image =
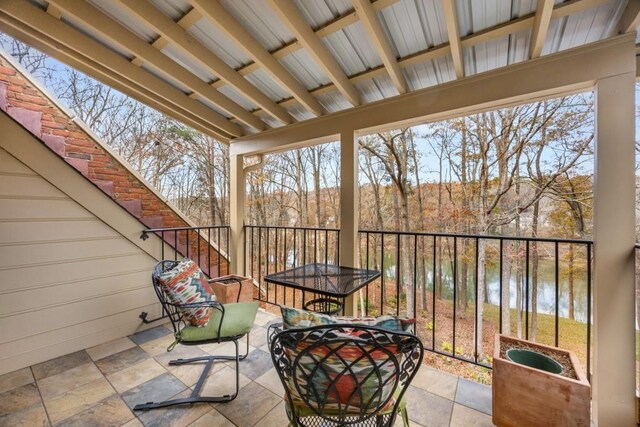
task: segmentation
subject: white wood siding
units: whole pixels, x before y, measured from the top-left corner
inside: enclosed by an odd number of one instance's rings
[[[140,312],[147,311],[154,316],[160,310],[150,283],[150,272],[156,261],[150,252],[133,243],[131,231],[136,229],[135,220],[128,213],[116,206],[116,224],[128,224],[128,237],[119,232],[6,150],[0,147],[0,374],[8,372],[133,333],[141,327]],[[77,185],[67,181],[67,185],[75,185],[87,196],[86,184],[100,203],[105,203],[104,195],[78,174],[74,174]],[[32,137],[34,164],[41,164],[38,156],[48,156],[38,141]],[[57,167],[71,168],[53,155],[47,161],[58,162]]]

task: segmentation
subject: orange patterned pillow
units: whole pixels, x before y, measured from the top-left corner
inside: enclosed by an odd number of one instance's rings
[[[186,258],[175,267],[158,275],[158,280],[161,286],[167,295],[170,302],[179,305],[196,303],[216,300],[215,294],[211,293],[207,284],[207,278],[197,265],[191,260]],[[206,326],[211,316],[211,307],[199,307],[197,308],[177,308],[186,320],[193,326],[202,327]]]

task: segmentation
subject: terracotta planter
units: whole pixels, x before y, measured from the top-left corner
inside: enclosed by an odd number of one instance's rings
[[[234,303],[238,301],[238,293],[240,290],[240,285],[239,280],[242,284],[239,302],[248,302],[253,301],[253,287],[252,279],[246,277],[234,275],[228,275],[209,280],[209,284],[216,296],[217,300],[224,304],[229,303]]]
[[[494,351],[492,389],[493,423],[500,427],[521,426],[590,426],[590,406],[591,390],[585,374],[574,354],[567,351],[497,334]],[[519,364],[501,356],[501,347],[520,347],[524,344],[529,349],[546,354],[552,358],[562,356],[571,363],[576,379]]]

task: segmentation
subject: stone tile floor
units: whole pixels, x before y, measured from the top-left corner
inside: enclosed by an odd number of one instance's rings
[[[202,365],[168,366],[168,360],[210,354],[232,354],[231,344],[212,344],[192,347],[178,346],[169,354],[165,349],[174,340],[169,325],[160,326],[98,346],[64,356],[8,374],[0,376],[0,426],[215,426],[287,426],[287,420],[284,408],[282,385],[272,365],[266,342],[266,325],[277,318],[260,310],[250,340],[250,355],[240,366],[240,393],[234,401],[224,404],[196,404],[134,413],[131,409],[137,403],[188,395],[201,373]],[[491,392],[489,387],[423,366],[407,392],[408,412],[413,426],[491,426]],[[204,393],[224,394],[232,392],[235,372],[232,363],[219,363],[214,366],[204,388]]]

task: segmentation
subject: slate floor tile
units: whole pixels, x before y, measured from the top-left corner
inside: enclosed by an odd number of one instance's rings
[[[236,399],[228,403],[216,406],[216,410],[237,425],[248,426],[253,426],[263,417],[282,401],[280,397],[270,392],[255,382],[254,381],[242,388],[241,392]]]
[[[465,379],[461,378],[458,382],[457,390],[455,398],[456,402],[468,407],[484,413],[490,415],[492,414],[491,389],[489,386],[484,385]]]
[[[453,408],[453,403],[452,401],[428,392],[416,387],[410,386],[405,395],[409,419],[425,427],[433,427],[448,426]]]
[[[423,366],[417,371],[417,372],[411,384],[416,387],[448,399],[453,400],[456,392],[458,377],[450,374]]]
[[[128,337],[136,344],[141,345],[167,335],[171,334],[171,331],[163,326],[159,326],[138,332]]]
[[[119,426],[134,418],[133,414],[119,396],[114,395],[89,409],[67,419],[56,425],[56,427],[106,427]]]
[[[199,403],[191,405],[178,405],[154,410],[138,414],[139,419],[145,427],[160,427],[164,426],[179,427],[184,427],[189,425],[204,415],[212,409],[210,405],[205,403]],[[180,393],[171,397],[171,399],[175,399],[189,397],[191,390],[187,389]]]
[[[489,427],[493,426],[490,416],[486,414],[467,407],[456,403],[454,406],[451,420],[450,427]]]
[[[165,373],[139,385],[127,391],[121,395],[125,403],[131,408],[138,404],[150,402],[158,402],[166,400],[186,389],[185,385],[171,374]]]
[[[34,380],[32,373],[30,368],[24,368],[19,370],[2,375],[0,375],[0,394],[14,389],[33,382]]]
[[[134,347],[136,344],[127,337],[123,337],[97,346],[92,347],[86,350],[92,360],[96,361],[125,350]]]
[[[40,403],[29,407],[20,411],[14,412],[4,415],[0,415],[0,426],[9,426],[16,427],[20,426],[29,427],[41,427],[50,426],[44,406]]]
[[[44,400],[48,399],[75,389],[91,382],[103,378],[102,374],[92,362],[89,362],[57,374],[37,381],[38,387],[41,395]]]
[[[91,362],[91,358],[86,351],[83,350],[63,356],[32,366],[33,375],[37,381],[63,372],[83,364]]]
[[[95,362],[96,365],[103,374],[108,375],[119,371],[143,361],[149,358],[149,355],[139,347],[137,346],[112,354]]]
[[[30,407],[41,403],[39,393],[35,384],[31,383],[11,390],[0,395],[0,416],[2,416],[21,411]]]
[[[250,353],[246,359],[240,362],[240,372],[252,380],[255,380],[261,376],[274,366],[270,354],[258,349]]]
[[[152,359],[148,359],[144,361],[109,375],[106,377],[118,393],[122,393],[145,382],[162,374],[166,373],[166,371],[159,363]]]
[[[235,427],[235,425],[221,414],[215,409],[213,409],[207,413],[203,416],[198,419],[188,427]]]
[[[104,377],[96,380],[60,395],[44,400],[45,405],[50,421],[54,424],[79,413],[97,404],[108,397],[115,394],[115,391]]]

